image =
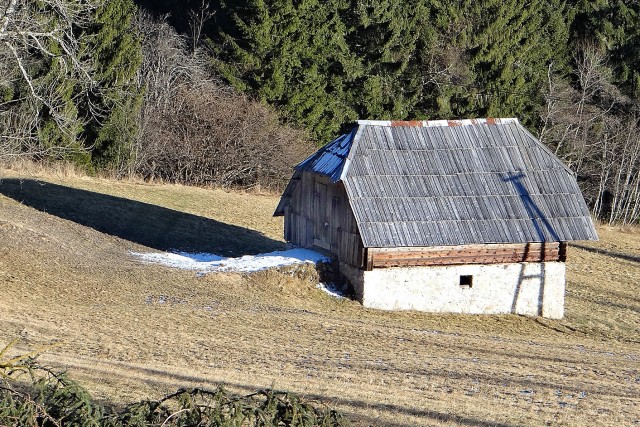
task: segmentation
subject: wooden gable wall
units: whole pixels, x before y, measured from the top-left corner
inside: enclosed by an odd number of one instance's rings
[[[300,181],[293,192],[290,203],[285,209],[284,233],[286,241],[305,248],[319,248],[337,255],[339,261],[361,268],[364,264],[364,252],[362,242],[354,216],[348,201],[346,192],[342,183],[332,183],[328,177],[307,172],[303,172]]]

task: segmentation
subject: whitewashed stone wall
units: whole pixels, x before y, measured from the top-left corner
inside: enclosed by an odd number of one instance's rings
[[[565,264],[561,262],[547,262],[545,263],[524,263],[399,268],[383,268],[366,271],[340,264],[341,271],[353,285],[357,298],[365,307],[389,310],[414,310],[430,312],[466,313],[475,314],[493,314],[512,313],[560,319],[564,315]],[[463,275],[472,277],[472,287],[460,286],[460,279]]]

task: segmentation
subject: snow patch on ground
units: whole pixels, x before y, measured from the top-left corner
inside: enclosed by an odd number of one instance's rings
[[[249,255],[233,258],[225,258],[218,255],[206,253],[188,253],[184,252],[172,253],[167,252],[157,253],[149,253],[131,252],[132,255],[147,263],[156,263],[179,269],[197,270],[201,272],[254,272],[272,268],[305,263],[314,263],[329,261],[329,257],[308,249],[297,248],[288,250],[255,255]]]
[[[319,283],[316,287],[331,296],[337,298],[346,298],[346,295],[343,289],[335,284],[336,283]]]

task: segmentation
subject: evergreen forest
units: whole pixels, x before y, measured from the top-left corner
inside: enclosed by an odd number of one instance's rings
[[[640,4],[633,0],[483,0],[376,0],[182,0],[2,0],[0,7],[0,161],[26,156],[36,161],[70,161],[91,173],[108,171],[118,176],[136,175],[144,178],[198,185],[281,189],[291,174],[291,166],[313,150],[344,132],[358,119],[396,120],[516,117],[574,171],[594,215],[608,223],[640,223]]]

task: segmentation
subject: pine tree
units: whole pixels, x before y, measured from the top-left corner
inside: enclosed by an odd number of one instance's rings
[[[42,70],[46,70],[42,76],[35,79],[34,83],[39,86],[48,88],[49,92],[55,92],[55,112],[51,110],[52,105],[45,104],[38,100],[36,101],[39,112],[39,119],[40,123],[37,127],[37,133],[40,149],[36,151],[36,159],[46,158],[71,161],[81,166],[88,165],[90,157],[89,153],[85,151],[79,138],[83,130],[82,121],[75,100],[77,80],[59,78],[66,73],[62,69],[67,66],[60,58],[53,57],[49,60],[44,56],[41,63]],[[57,52],[60,47],[53,43],[49,47],[49,52]]]
[[[636,99],[640,98],[640,5],[637,1],[609,0],[588,1],[582,0],[575,0],[572,2],[576,14],[572,27],[572,42],[574,46],[587,41],[595,42],[608,53],[610,66],[613,70],[614,82],[627,95]]]
[[[356,112],[345,100],[347,96],[345,92],[346,85],[362,74],[360,62],[350,53],[346,38],[347,29],[339,14],[349,6],[344,0],[332,0],[325,2],[314,0],[291,1],[263,0],[253,0],[248,2],[229,3],[225,4],[225,11],[233,20],[234,25],[220,32],[224,49],[219,49],[215,66],[220,73],[239,90],[248,92],[260,100],[278,107],[284,121],[309,128],[316,139],[320,141],[327,140],[337,132],[341,123],[355,119]]]
[[[425,100],[425,105],[435,110],[436,115],[447,114],[460,117],[479,116],[518,116],[530,125],[536,123],[538,107],[543,104],[542,94],[547,78],[547,69],[552,62],[556,68],[565,68],[567,63],[568,17],[563,2],[559,0],[535,0],[525,3],[515,0],[488,0],[481,2],[469,0],[450,0],[435,4],[439,33],[447,38],[437,46],[444,46],[444,51],[452,53],[453,60],[444,55],[444,70],[451,64],[459,70],[454,74],[458,77],[435,88]]]
[[[371,2],[336,0],[324,3],[313,0],[292,1],[253,0],[248,3],[230,2],[224,8],[234,25],[223,30],[215,66],[235,87],[279,108],[285,120],[307,127],[320,142],[328,139],[336,130],[356,117],[377,119],[434,118],[485,116],[518,116],[528,125],[536,125],[550,66],[555,70],[567,70],[570,11],[562,0],[534,0],[524,3],[514,0],[489,0],[482,2],[467,0],[413,0],[401,3],[390,0]]]
[[[4,58],[0,70],[7,80],[0,83],[2,96],[9,102],[0,107],[0,142],[3,147],[11,146],[11,151],[27,153],[40,158],[45,157],[71,160],[83,166],[110,166],[124,162],[129,154],[127,148],[136,132],[136,118],[141,99],[132,82],[140,62],[140,45],[130,26],[131,19],[136,10],[132,0],[103,0],[92,2],[69,0],[12,0],[2,14],[0,57]],[[11,144],[4,144],[6,140],[23,142],[21,147]]]
[[[91,5],[79,2],[42,0],[37,2],[18,0],[12,0],[2,9],[0,31],[1,82],[3,102],[0,106],[0,156],[25,154],[40,158],[77,158],[85,162],[87,157],[77,139],[83,128],[83,122],[77,108],[78,89],[86,87],[90,82],[90,66],[82,61],[78,47],[80,38],[75,30],[88,22],[92,9]]]
[[[131,24],[132,18],[136,12],[136,7],[132,0],[107,0],[97,9],[93,24],[88,30],[90,38],[87,48],[96,69],[95,79],[99,81],[101,88],[100,92],[96,93],[92,101],[98,107],[85,105],[83,111],[88,121],[85,137],[87,143],[91,148],[93,165],[99,167],[124,168],[131,159],[132,153],[131,148],[137,132],[137,118],[142,100],[142,92],[136,88],[134,79],[141,62],[141,43]]]
[[[351,11],[345,19],[351,26],[348,39],[352,50],[363,64],[364,75],[350,85],[351,94],[360,117],[375,119],[402,119],[415,115],[414,107],[422,95],[423,85],[419,70],[420,58],[426,48],[434,42],[434,28],[430,21],[430,9],[424,0],[416,0],[401,2],[389,0],[368,3],[352,1]]]

